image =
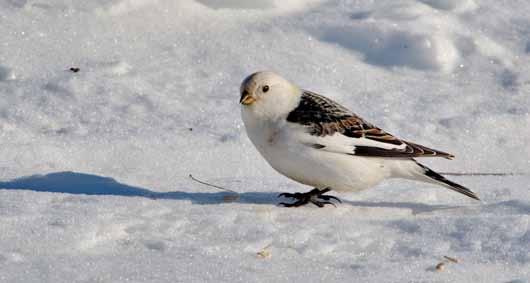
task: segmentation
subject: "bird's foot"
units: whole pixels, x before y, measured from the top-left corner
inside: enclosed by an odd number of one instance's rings
[[[331,200],[335,200],[340,203],[343,203],[340,199],[334,196],[323,195],[331,190],[328,188],[321,190],[315,188],[309,192],[303,193],[282,193],[277,196],[282,197],[293,198],[297,200],[293,203],[287,203],[281,202],[280,205],[287,207],[297,207],[305,205],[309,203],[312,203],[319,207],[323,207],[327,204],[331,205],[336,206]]]

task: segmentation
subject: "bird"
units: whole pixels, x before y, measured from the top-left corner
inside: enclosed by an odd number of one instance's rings
[[[333,201],[341,202],[339,198],[326,194],[331,191],[344,192],[357,192],[373,187],[387,178],[401,178],[439,185],[479,201],[479,196],[467,188],[450,180],[415,160],[424,157],[437,157],[453,159],[454,155],[415,143],[403,140],[377,127],[331,99],[311,91],[302,89],[274,72],[268,71],[260,71],[247,76],[240,85],[240,93],[241,115],[248,137],[258,151],[273,169],[291,179],[314,188],[307,193],[281,193],[278,197],[290,198],[295,201],[291,203],[280,202],[285,207],[298,207],[311,203],[319,207],[329,204],[335,205]]]

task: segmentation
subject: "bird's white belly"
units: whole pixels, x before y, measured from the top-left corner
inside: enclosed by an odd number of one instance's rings
[[[287,135],[282,132],[272,132],[262,128],[262,131],[254,132],[254,136],[250,135],[253,142],[261,154],[274,169],[292,179],[301,183],[318,188],[324,188],[329,187],[334,190],[341,191],[359,191],[375,185],[387,176],[385,166],[379,160],[371,158],[360,157],[339,153],[330,152],[317,149],[293,139],[293,135]]]

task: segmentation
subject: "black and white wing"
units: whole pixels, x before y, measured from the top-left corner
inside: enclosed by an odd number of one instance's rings
[[[417,144],[409,142],[399,139],[375,126],[367,122],[346,108],[331,100],[318,94],[308,91],[304,91],[299,104],[294,110],[290,112],[287,118],[288,122],[300,124],[306,127],[308,133],[315,138],[309,139],[308,145],[317,149],[343,153],[352,155],[363,156],[399,158],[430,157],[443,157],[449,159],[453,159],[453,155]]]

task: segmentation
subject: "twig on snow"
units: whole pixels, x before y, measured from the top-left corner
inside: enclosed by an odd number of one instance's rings
[[[226,202],[233,202],[239,200],[239,193],[235,191],[216,185],[212,184],[199,180],[196,178],[191,175],[193,174],[189,174],[189,178],[198,183],[208,186],[224,191],[232,193],[233,194],[225,195],[223,197],[223,201]]]
[[[455,264],[459,262],[459,260],[453,257],[445,256],[444,254],[444,260],[440,262],[435,266],[435,270],[439,272],[443,271],[444,270],[446,265],[450,263],[455,263]]]
[[[272,255],[270,251],[268,249],[272,244],[273,243],[269,244],[263,248],[258,252],[257,251],[257,256],[260,258],[265,259],[270,258]]]
[[[237,194],[239,194],[238,193],[232,190],[216,185],[212,184],[199,180],[190,174],[189,173],[189,178],[196,182],[200,183],[204,185],[212,187],[225,191],[231,192]]]

